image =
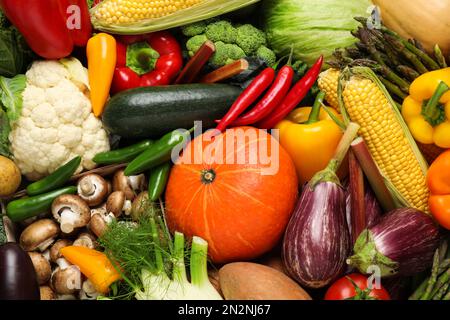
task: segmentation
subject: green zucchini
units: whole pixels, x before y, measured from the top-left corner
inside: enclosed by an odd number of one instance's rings
[[[203,129],[211,128],[216,125],[214,121],[223,117],[240,94],[243,89],[225,84],[186,84],[181,85],[142,87],[125,91],[113,96],[107,103],[102,119],[107,131],[125,138],[158,138],[169,132],[179,128],[188,129],[194,127],[194,121],[202,121]]]

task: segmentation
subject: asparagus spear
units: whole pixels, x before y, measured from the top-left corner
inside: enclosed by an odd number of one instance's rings
[[[380,80],[389,92],[396,95],[397,96],[402,100],[406,98],[407,96],[398,86],[386,79],[382,77],[378,77],[380,78]]]
[[[400,73],[410,81],[412,81],[421,75],[416,71],[410,67],[405,65],[398,65],[396,68]]]
[[[439,277],[435,283],[434,288],[431,293],[430,296],[434,296],[440,289],[443,286],[450,281],[450,268],[449,268],[440,276]]]
[[[434,53],[436,60],[439,64],[441,68],[446,68],[447,66],[447,64],[442,52],[439,46],[439,45],[436,44],[434,47]]]
[[[407,49],[403,42],[399,40],[394,37],[387,34],[384,34],[385,41],[387,41],[398,53],[403,55],[415,68],[418,72],[422,74],[428,72],[428,70],[416,55],[412,52]]]
[[[437,280],[439,265],[439,250],[436,250],[435,255],[434,253],[432,272],[431,276],[429,279],[426,289],[424,293],[421,297],[420,300],[429,300],[432,295],[433,287],[434,289]]]
[[[440,288],[432,298],[432,300],[441,300],[443,298],[447,291],[449,287],[449,283],[447,282]]]

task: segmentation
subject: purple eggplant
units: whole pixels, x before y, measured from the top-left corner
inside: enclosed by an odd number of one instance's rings
[[[409,276],[423,271],[432,265],[433,255],[439,244],[440,238],[439,228],[430,216],[418,210],[411,208],[404,208],[394,210],[383,216],[376,225],[363,231],[356,241],[354,248],[354,255],[347,260],[348,264],[358,269],[362,273],[366,273],[368,269],[373,271],[375,267],[379,268],[381,277],[396,276]]]
[[[302,285],[312,288],[320,288],[329,284],[343,273],[346,267],[345,261],[351,249],[350,238],[346,218],[346,205],[345,192],[336,173],[346,155],[350,145],[359,130],[359,125],[350,122],[337,148],[335,155],[324,170],[318,172],[304,188],[296,207],[289,221],[283,240],[282,257],[287,272]]]
[[[326,181],[313,186],[309,184],[305,187],[299,201],[287,227],[283,243],[283,260],[286,268],[290,275],[303,285],[312,288],[320,288],[326,286],[343,273],[346,267],[345,262],[350,252],[350,238],[345,217],[345,191],[338,183]]]
[[[34,268],[30,256],[16,243],[10,242],[0,246],[0,300],[40,300],[40,293],[39,286]]]

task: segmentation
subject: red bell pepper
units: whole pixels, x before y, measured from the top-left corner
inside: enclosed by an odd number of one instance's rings
[[[86,0],[0,0],[0,5],[4,13],[10,21],[14,24],[24,37],[31,49],[37,54],[46,59],[57,59],[69,56],[72,52],[75,46],[85,46],[91,35],[92,29],[88,7]]]
[[[112,84],[112,93],[116,93],[133,88],[145,86],[150,86],[167,85],[171,84],[181,69],[183,64],[183,60],[181,48],[176,39],[168,31],[162,31],[145,35],[127,36],[121,36],[117,38],[117,62],[114,76]]]

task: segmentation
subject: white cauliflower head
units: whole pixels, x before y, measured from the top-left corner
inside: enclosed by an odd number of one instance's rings
[[[102,122],[93,115],[90,100],[85,94],[88,89],[87,79],[80,79],[80,74],[85,74],[85,68],[77,61],[68,68],[62,63],[58,61],[35,61],[26,74],[27,86],[23,93],[23,104],[20,118],[12,124],[12,128],[9,138],[15,161],[24,175],[31,180],[37,180],[48,175],[67,162],[79,155],[83,159],[77,171],[95,169],[95,164],[91,159],[98,153],[110,150],[108,135],[102,126]],[[84,71],[76,75],[70,71],[73,65],[78,65]]]

